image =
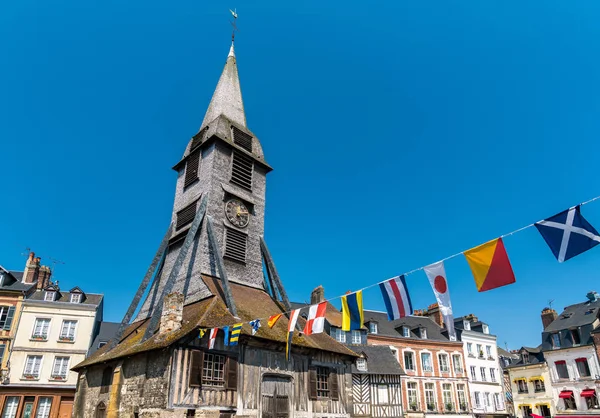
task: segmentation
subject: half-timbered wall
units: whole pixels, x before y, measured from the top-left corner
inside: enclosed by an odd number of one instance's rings
[[[401,383],[400,376],[386,375],[376,375],[352,374],[353,416],[378,417],[402,417],[402,402]]]

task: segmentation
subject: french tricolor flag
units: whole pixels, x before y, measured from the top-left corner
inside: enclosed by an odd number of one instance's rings
[[[413,313],[412,303],[407,289],[404,274],[379,284],[387,311],[389,320],[396,320],[411,314]]]

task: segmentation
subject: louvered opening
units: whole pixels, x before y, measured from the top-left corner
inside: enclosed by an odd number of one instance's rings
[[[200,149],[190,154],[187,160],[186,167],[184,186],[185,188],[194,183],[198,178],[199,167],[200,157]]]
[[[193,137],[192,142],[190,148],[190,152],[197,148],[201,143],[204,136],[208,129],[208,127],[205,127]]]
[[[253,160],[240,152],[234,150],[233,154],[232,171],[231,182],[250,191],[251,191],[252,187]]]
[[[252,153],[252,136],[242,131],[235,127],[232,127],[233,139],[235,144]]]
[[[177,211],[177,215],[176,230],[179,230],[193,221],[196,213],[197,201],[196,201],[178,212]]]
[[[240,262],[245,264],[246,258],[246,254],[247,238],[246,234],[230,228],[226,228],[225,247],[225,252],[224,256],[232,260]]]

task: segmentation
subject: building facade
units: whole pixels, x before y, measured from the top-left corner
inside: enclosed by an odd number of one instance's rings
[[[465,355],[465,361],[468,374],[471,397],[473,404],[473,412],[476,417],[489,417],[496,416],[507,417],[508,413],[506,409],[504,384],[502,371],[499,367],[496,336],[489,333],[489,325],[478,320],[473,314],[456,319],[454,324],[458,340],[462,342]]]
[[[182,160],[175,165],[177,179],[171,224],[114,338],[75,368],[79,375],[74,411],[75,417],[181,417],[199,415],[214,417],[246,416],[251,417],[349,417],[352,411],[352,365],[358,355],[325,333],[307,336],[294,332],[289,361],[286,356],[288,318],[285,314],[270,328],[265,322],[255,333],[247,322],[291,311],[291,305],[263,236],[266,177],[271,168],[266,162],[259,140],[247,127],[233,44],[199,132],[188,142]],[[237,344],[224,344],[224,327],[242,323]],[[300,329],[305,321],[301,318],[296,327]],[[217,335],[211,344],[210,334]]]
[[[556,415],[556,404],[553,396],[550,373],[542,352],[540,347],[535,348],[523,347],[517,351],[519,357],[506,366],[510,378],[515,407],[515,415],[519,418],[530,418],[532,414],[536,414],[545,418],[549,418]]]
[[[550,372],[551,384],[558,417],[569,417],[582,415],[600,417],[600,407],[598,399],[598,394],[600,390],[600,367],[596,349],[594,345],[593,334],[600,326],[600,299],[596,292],[591,292],[586,295],[588,301],[565,307],[563,312],[559,315],[552,309],[547,308],[542,311],[542,320],[544,324],[541,347]]]
[[[8,379],[1,388],[0,402],[2,406],[2,416],[8,418],[71,418],[77,380],[77,373],[70,371],[71,367],[84,360],[102,318],[103,299],[102,295],[85,293],[79,288],[74,288],[67,292],[62,290],[55,284],[48,281],[43,289],[37,289],[22,302],[22,311],[18,321],[14,344],[9,360],[10,364]]]
[[[462,342],[451,341],[440,325],[427,316],[412,316],[393,321],[388,321],[387,314],[382,312],[365,310],[364,314],[365,322],[369,330],[368,341],[369,345],[384,345],[392,349],[407,375],[402,378],[403,402],[406,417],[433,417],[442,413],[447,417],[462,417],[471,416],[472,410]],[[424,311],[416,311],[417,315]]]
[[[505,403],[507,412],[509,416],[514,417],[516,416],[516,412],[514,403],[514,399],[511,380],[508,369],[511,363],[519,360],[519,356],[517,354],[508,351],[497,346],[498,357],[499,361],[499,365],[502,371],[503,375],[503,385],[505,393]]]

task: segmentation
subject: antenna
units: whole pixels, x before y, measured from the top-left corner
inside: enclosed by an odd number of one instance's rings
[[[234,42],[235,34],[238,30],[238,29],[236,25],[236,19],[238,18],[237,9],[231,10],[230,8],[229,10],[230,12],[233,17],[233,21],[229,21],[232,26],[232,43]]]
[[[552,299],[548,300],[548,305],[551,310],[552,308],[552,304],[555,300],[556,299]]]
[[[55,275],[55,271],[56,267],[57,264],[61,264],[63,265],[66,263],[62,261],[54,258],[52,257],[48,257],[48,259],[52,262],[52,266],[51,271],[53,276]]]
[[[21,256],[28,257],[31,251],[31,248],[30,247],[26,247],[24,252],[21,253]]]

